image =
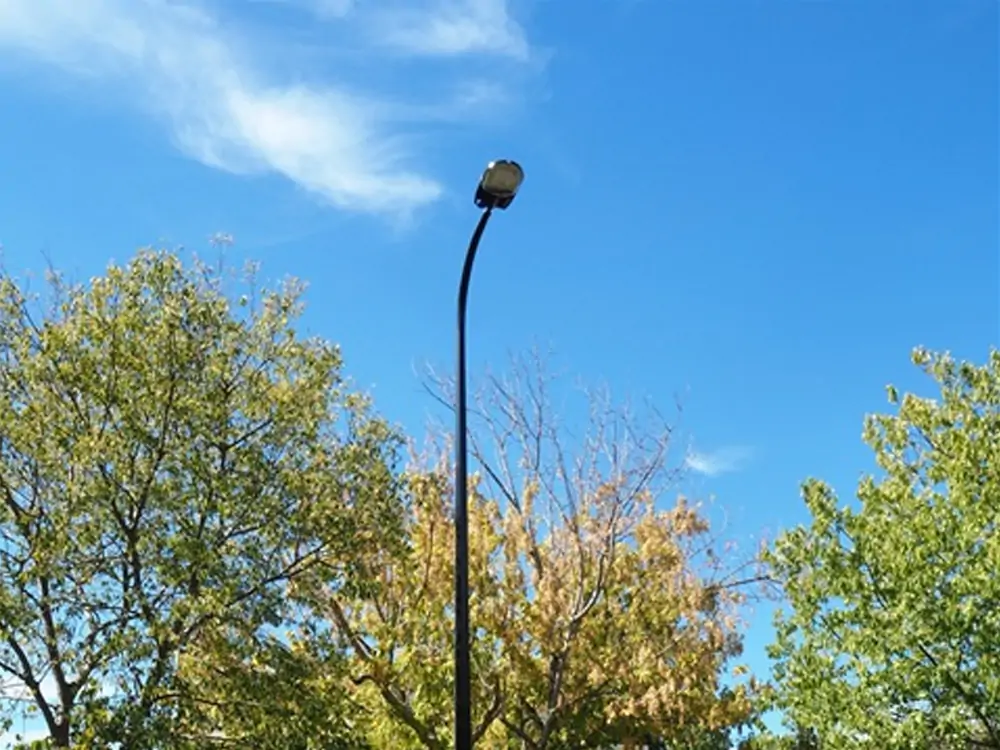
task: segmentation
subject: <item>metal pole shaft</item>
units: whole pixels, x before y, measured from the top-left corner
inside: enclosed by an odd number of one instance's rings
[[[454,648],[455,668],[455,750],[472,750],[470,623],[469,600],[468,493],[467,460],[467,416],[465,326],[468,289],[476,253],[481,237],[492,212],[492,207],[488,207],[483,213],[471,238],[463,267],[458,296],[458,325],[456,394],[455,479],[455,632]]]

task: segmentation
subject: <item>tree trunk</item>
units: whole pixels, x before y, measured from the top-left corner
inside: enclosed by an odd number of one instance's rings
[[[52,746],[58,748],[70,748],[70,724],[68,718],[62,717],[51,728],[50,733]]]

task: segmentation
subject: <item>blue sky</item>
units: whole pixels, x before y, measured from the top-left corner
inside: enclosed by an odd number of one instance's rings
[[[553,347],[559,370],[670,406],[680,393],[692,459],[688,490],[726,509],[730,535],[746,541],[804,520],[797,485],[809,474],[829,479],[846,497],[871,460],[859,437],[864,413],[885,407],[884,386],[924,387],[907,356],[918,343],[980,361],[998,340],[1000,293],[998,206],[998,4],[993,0],[676,0],[369,0],[0,0],[0,238],[8,271],[43,270],[47,260],[83,279],[148,243],[202,249],[215,231],[234,235],[230,257],[260,259],[265,277],[300,276],[310,282],[308,326],[342,344],[351,376],[374,393],[380,411],[417,433],[433,409],[413,371],[425,363],[451,368],[455,290],[465,245],[477,215],[470,198],[480,171],[490,158],[517,158],[528,174],[520,197],[488,229],[474,278],[470,311],[470,366],[476,371],[536,344]],[[748,638],[749,661],[763,668],[768,615],[759,614]]]

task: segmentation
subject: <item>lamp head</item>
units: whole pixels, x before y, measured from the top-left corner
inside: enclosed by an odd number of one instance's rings
[[[495,208],[504,209],[508,207],[513,200],[524,178],[524,173],[522,169],[516,162],[508,160],[499,160],[490,162],[481,178],[475,194],[475,204],[481,208]]]

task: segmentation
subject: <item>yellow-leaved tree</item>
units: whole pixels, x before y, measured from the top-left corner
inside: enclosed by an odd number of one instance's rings
[[[657,416],[652,427],[602,394],[589,396],[589,418],[579,431],[559,420],[552,407],[551,381],[537,360],[516,361],[513,376],[488,378],[475,401],[470,446],[477,471],[470,482],[470,547],[474,736],[478,748],[590,748],[645,745],[664,747],[728,747],[728,735],[751,720],[756,682],[724,679],[741,649],[739,614],[743,587],[756,577],[716,556],[716,541],[699,511],[674,494],[679,471],[672,468],[671,431]],[[437,439],[404,478],[408,493],[407,545],[403,552],[385,552],[370,573],[376,584],[354,592],[314,586],[308,598],[330,627],[300,634],[299,647],[333,659],[348,653],[359,724],[371,746],[445,748],[452,742],[454,533],[449,439]],[[444,403],[451,403],[447,383],[437,381],[433,388]]]

